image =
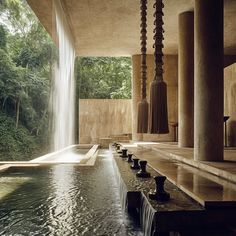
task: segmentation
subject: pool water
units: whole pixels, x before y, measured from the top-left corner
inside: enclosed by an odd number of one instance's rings
[[[140,228],[122,212],[119,196],[118,189],[113,170],[111,157],[107,151],[100,151],[96,163],[94,167],[83,167],[69,164],[63,165],[55,165],[50,167],[30,168],[15,168],[1,174],[0,178],[7,178],[12,180],[8,182],[8,187],[14,186],[13,191],[0,200],[0,235],[4,235],[8,236],[13,235],[41,235],[56,235],[60,236],[71,235],[85,235],[89,236],[98,235],[110,236],[115,235],[123,236],[142,235]],[[22,178],[23,180],[16,189],[13,179],[18,180]],[[0,192],[5,190],[0,183]]]

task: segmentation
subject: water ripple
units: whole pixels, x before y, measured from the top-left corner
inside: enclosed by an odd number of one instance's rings
[[[75,235],[84,236],[110,236],[114,235],[119,236],[131,236],[142,235],[132,222],[127,219],[125,220],[122,212],[117,186],[115,180],[111,162],[105,157],[100,156],[95,168],[86,168],[76,167],[72,165],[59,165],[52,168],[41,168],[37,170],[28,170],[23,172],[16,169],[13,173],[7,173],[12,177],[30,177],[31,180],[22,185],[11,194],[0,202],[0,235],[9,236],[21,235],[32,236],[40,235],[67,236]]]

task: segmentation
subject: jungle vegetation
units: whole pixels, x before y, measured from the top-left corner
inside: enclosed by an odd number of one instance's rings
[[[57,60],[57,48],[46,31],[40,23],[28,5],[25,0],[0,0],[0,160],[28,160],[46,153],[50,151],[50,143],[51,137],[50,126],[50,94],[52,82],[52,73],[53,65]],[[77,88],[77,97],[91,99],[131,98],[131,62],[130,58],[100,57],[94,58],[84,57],[77,57],[75,67],[75,71]]]

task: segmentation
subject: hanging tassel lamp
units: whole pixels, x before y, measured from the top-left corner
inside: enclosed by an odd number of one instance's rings
[[[154,9],[155,7],[154,19],[155,17],[154,24],[155,27],[154,32],[154,43],[153,48],[154,46],[155,69],[155,74],[154,79],[151,84],[150,91],[150,133],[157,134],[164,134],[169,133],[168,121],[167,100],[167,86],[163,79],[163,54],[162,50],[164,46],[163,43],[163,32],[164,34],[163,26],[164,22],[163,21],[163,11],[164,5],[161,0],[155,0]]]
[[[146,69],[147,71],[146,61],[146,57],[147,33],[147,29],[146,31],[147,25],[147,0],[142,0],[140,1],[141,7],[140,5],[141,15],[141,26],[140,24],[141,30],[141,38],[140,36],[141,42],[141,96],[141,100],[138,104],[138,122],[137,133],[147,133],[148,131],[148,108],[149,106],[146,97],[146,86],[147,74]]]

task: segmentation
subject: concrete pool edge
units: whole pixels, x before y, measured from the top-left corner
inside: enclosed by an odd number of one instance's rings
[[[99,148],[99,145],[95,144],[79,144],[75,145],[70,146],[55,152],[49,153],[40,157],[34,159],[29,161],[0,161],[0,172],[4,171],[12,167],[29,167],[46,166],[62,164],[69,164],[81,166],[94,166],[95,164]],[[70,149],[79,148],[85,149],[90,147],[89,151],[85,154],[85,156],[81,161],[69,162],[63,162],[47,161],[43,161],[45,158],[60,154]]]

